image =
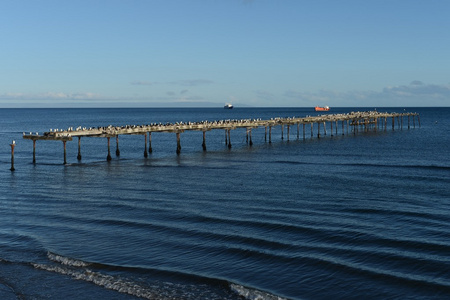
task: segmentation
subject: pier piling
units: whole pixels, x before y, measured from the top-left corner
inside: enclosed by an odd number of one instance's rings
[[[149,142],[148,152],[149,154],[152,153],[152,133],[150,132],[148,132],[148,144]]]
[[[107,161],[111,161],[112,160],[111,156],[110,147],[110,137],[107,137],[107,150],[108,152],[107,157]]]
[[[77,159],[79,162],[82,158],[81,151],[81,138],[79,135],[78,140],[78,152]]]
[[[176,152],[178,156],[181,152],[181,145],[180,136],[180,132],[176,132],[177,143],[177,147]]]
[[[206,145],[206,131],[203,131],[203,140],[202,145],[203,151],[206,151],[207,150]]]
[[[116,135],[116,152],[115,152],[117,157],[121,156],[120,155],[119,142],[119,137],[120,136]]]
[[[147,133],[144,133],[144,157],[146,158],[148,157],[147,142]]]
[[[66,142],[68,141],[64,140],[63,140],[64,156],[64,164],[67,164],[67,157]]]
[[[15,145],[15,141],[12,141],[11,145],[10,143],[11,149],[11,166],[10,170],[13,171],[15,171],[14,162],[14,150],[16,143]]]
[[[36,141],[34,138],[33,143],[33,164],[37,163],[36,162]]]

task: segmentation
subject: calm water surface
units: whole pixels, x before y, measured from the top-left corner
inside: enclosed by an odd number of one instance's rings
[[[202,132],[185,132],[181,134],[182,154],[176,155],[176,136],[172,133],[152,133],[153,153],[144,159],[144,136],[120,136],[120,157],[115,157],[115,140],[112,146],[113,161],[106,162],[107,146],[105,138],[81,138],[82,161],[77,160],[77,140],[67,143],[67,165],[63,165],[63,144],[55,141],[37,141],[36,164],[32,164],[32,141],[22,139],[22,132],[42,132],[57,128],[101,126],[250,118],[299,117],[317,114],[305,108],[238,108],[227,110],[215,109],[0,109],[0,295],[2,299],[243,299],[360,299],[364,297],[379,299],[442,299],[450,297],[450,108],[405,108],[420,113],[420,129],[418,122],[408,130],[406,117],[402,129],[392,130],[390,119],[387,129],[342,133],[341,129],[318,139],[316,129],[312,138],[308,126],[304,140],[301,126],[298,140],[296,126],[291,129],[289,139],[281,140],[281,127],[273,128],[271,145],[265,141],[263,128],[253,130],[253,147],[246,144],[245,129],[231,131],[232,149],[226,148],[223,130],[206,133],[207,152],[202,152]],[[16,140],[14,173],[10,171],[10,142]],[[336,108],[331,113],[344,113],[368,108]],[[402,112],[404,108],[378,108],[378,111]]]

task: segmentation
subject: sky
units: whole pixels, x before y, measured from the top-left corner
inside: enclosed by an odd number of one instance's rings
[[[312,107],[317,105],[335,107],[389,107],[450,106],[450,1],[442,0],[167,0],[3,0],[0,7],[0,107],[215,107],[230,103],[237,107]]]

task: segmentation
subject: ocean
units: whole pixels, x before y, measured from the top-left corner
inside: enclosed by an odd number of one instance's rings
[[[294,127],[281,140],[281,126],[272,128],[272,144],[265,140],[264,128],[252,129],[252,147],[247,143],[245,129],[231,130],[231,150],[226,146],[223,129],[206,132],[207,152],[202,149],[202,131],[181,133],[181,154],[176,154],[177,141],[175,133],[152,133],[152,153],[144,157],[145,141],[142,135],[119,136],[120,157],[115,156],[115,139],[111,141],[112,161],[106,162],[107,142],[105,138],[81,138],[82,161],[77,161],[78,139],[67,143],[67,164],[63,165],[63,143],[59,141],[36,141],[36,161],[33,165],[33,142],[22,138],[23,133],[82,127],[255,118],[300,117],[319,114],[308,108],[235,108],[230,111],[222,108],[64,109],[0,109],[0,299],[341,299],[442,299],[450,297],[450,108],[376,108],[380,112],[416,112],[420,114],[420,127],[417,119],[408,130],[406,120],[392,131],[390,119],[386,129],[350,131],[331,133],[331,127],[319,139],[315,128],[312,138],[307,125],[306,137]],[[332,108],[329,113],[371,110],[375,108]],[[15,171],[11,172],[11,143],[15,139]]]

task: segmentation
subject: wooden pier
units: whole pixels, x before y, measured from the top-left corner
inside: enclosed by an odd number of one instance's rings
[[[107,160],[111,161],[110,138],[116,138],[116,156],[120,156],[119,143],[119,135],[145,135],[144,157],[148,157],[148,153],[152,153],[152,132],[160,132],[175,133],[177,142],[176,153],[181,154],[181,147],[180,134],[186,131],[201,131],[203,135],[202,149],[206,152],[206,132],[213,130],[225,130],[225,144],[231,149],[231,130],[242,128],[246,130],[246,139],[248,144],[252,146],[252,129],[265,128],[265,141],[272,142],[272,127],[281,126],[281,139],[284,139],[284,127],[288,128],[286,138],[290,140],[290,130],[292,126],[296,126],[298,139],[300,135],[300,125],[302,125],[302,137],[306,138],[306,127],[310,127],[310,133],[312,138],[316,129],[318,139],[323,135],[327,135],[327,123],[330,124],[330,135],[338,134],[339,122],[341,122],[341,135],[351,132],[355,134],[360,130],[367,130],[371,128],[387,130],[388,126],[388,119],[391,119],[392,130],[395,130],[397,119],[397,128],[403,129],[403,118],[407,116],[407,129],[411,128],[411,116],[414,129],[416,124],[415,118],[416,116],[420,128],[420,118],[418,113],[385,113],[374,111],[366,112],[354,112],[343,114],[329,114],[314,116],[283,118],[273,118],[269,120],[253,119],[228,120],[212,121],[168,123],[152,123],[145,125],[136,125],[97,127],[85,128],[81,127],[64,130],[53,129],[40,135],[36,133],[24,134],[23,138],[33,140],[33,163],[36,163],[36,141],[41,140],[62,141],[64,149],[64,164],[67,163],[66,143],[78,137],[78,154],[77,159],[81,161],[81,137],[99,137],[107,139]]]

